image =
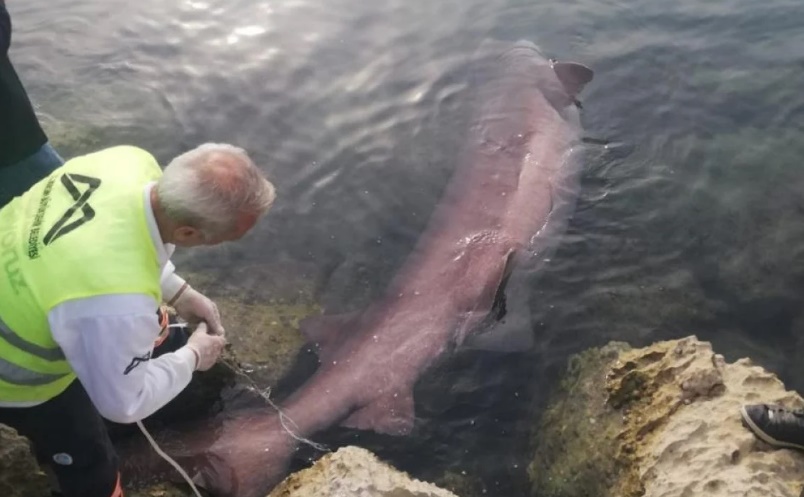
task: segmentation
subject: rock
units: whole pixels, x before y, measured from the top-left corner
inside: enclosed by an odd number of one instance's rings
[[[418,481],[382,462],[370,452],[361,448],[351,446],[342,448],[336,452],[324,456],[311,467],[293,474],[275,488],[267,497],[341,497],[345,496],[356,497],[457,497],[453,493],[428,483]]]
[[[43,94],[37,106],[48,111],[38,113],[39,119],[51,142],[59,153],[66,159],[96,151],[108,147],[124,144],[143,146],[164,165],[181,151],[181,141],[176,138],[183,135],[183,125],[172,104],[160,93],[147,85],[137,84],[130,80],[125,81],[116,79],[102,83],[95,81],[82,86],[82,92],[61,86]],[[142,115],[148,115],[149,119],[143,120]]]
[[[102,142],[103,127],[72,121],[59,121],[48,118],[40,120],[43,128],[47,134],[50,143],[64,160],[68,160],[75,157],[97,151],[112,145]]]
[[[32,454],[27,440],[16,433],[16,431],[4,425],[0,425],[0,494],[4,497],[45,497],[50,495],[50,488],[46,475],[41,471]]]
[[[161,483],[150,486],[145,489],[125,489],[125,497],[195,497],[195,495],[187,485],[181,487],[177,484],[169,483]]]
[[[199,272],[181,272],[187,281],[214,300],[218,306],[231,346],[227,357],[229,364],[235,364],[247,374],[261,388],[273,387],[294,362],[296,356],[305,344],[305,339],[298,330],[300,321],[307,316],[321,314],[321,309],[315,300],[314,291],[318,283],[313,276],[309,267],[288,261],[282,261],[274,264],[242,265],[221,275]]]
[[[485,497],[488,493],[483,481],[478,474],[468,472],[464,470],[460,471],[453,469],[448,469],[431,480],[435,485],[462,497]]]
[[[534,430],[532,443],[534,458],[528,469],[533,488],[533,495],[552,497],[606,496],[619,475],[621,466],[617,450],[617,437],[622,428],[621,416],[607,405],[607,396],[604,388],[608,367],[628,346],[621,343],[612,343],[600,349],[591,349],[572,357],[569,362],[568,370],[547,409],[542,415],[538,427]]]
[[[533,441],[535,457],[529,469],[534,495],[550,497],[566,496],[671,497],[688,495],[798,497],[802,490],[801,476],[804,472],[804,454],[788,450],[773,450],[742,426],[738,408],[745,403],[777,403],[796,408],[804,406],[802,398],[786,389],[774,375],[744,359],[729,363],[713,351],[710,344],[689,336],[681,340],[661,342],[636,351],[623,344],[613,344],[575,356],[562,384],[534,433]]]

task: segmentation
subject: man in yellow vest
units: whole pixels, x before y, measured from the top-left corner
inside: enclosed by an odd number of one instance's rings
[[[176,275],[169,259],[175,247],[189,247],[237,240],[247,233],[269,209],[275,198],[274,188],[243,150],[229,145],[206,144],[173,159],[163,171],[147,151],[126,145],[71,159],[0,210],[0,420],[31,439],[40,461],[50,463],[64,497],[122,497],[117,459],[102,418],[126,424],[148,417],[187,387],[194,370],[206,370],[215,363],[225,345],[224,330],[215,304]],[[162,302],[171,303],[184,320],[201,323],[185,344],[172,352],[153,357],[154,342],[160,331],[156,310]]]

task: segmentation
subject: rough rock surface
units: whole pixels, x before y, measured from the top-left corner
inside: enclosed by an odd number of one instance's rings
[[[741,423],[739,408],[744,403],[779,403],[792,407],[803,407],[804,402],[797,394],[788,391],[774,375],[744,359],[729,364],[706,343],[690,337],[680,340],[660,342],[644,349],[631,350],[625,344],[611,344],[601,349],[590,350],[572,359],[566,378],[534,433],[534,460],[529,469],[535,495],[552,497],[585,495],[629,497],[633,496],[668,497],[699,495],[716,496],[799,497],[804,479],[804,454],[789,450],[774,450],[756,438]]]
[[[27,440],[19,435],[14,430],[0,424],[0,494],[4,497],[42,497],[51,495],[46,476],[40,470],[31,452]]]
[[[327,497],[455,497],[455,494],[431,484],[416,480],[384,463],[367,450],[351,446],[340,449],[336,452],[323,457],[311,467],[291,475],[271,492],[268,497],[304,497],[308,496]]]
[[[181,272],[182,276],[195,287],[214,300],[219,308],[231,347],[228,359],[246,369],[252,379],[262,388],[273,387],[292,364],[297,354],[305,344],[305,339],[298,330],[300,321],[308,316],[320,314],[322,310],[316,302],[314,293],[317,283],[314,270],[308,266],[290,261],[283,261],[275,264],[242,265],[219,277],[205,273]]]

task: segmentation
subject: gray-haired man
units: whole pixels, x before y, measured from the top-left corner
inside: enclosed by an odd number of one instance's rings
[[[31,439],[41,460],[50,461],[65,497],[118,497],[122,495],[118,463],[102,418],[127,424],[144,418],[161,408],[187,386],[195,370],[206,370],[214,364],[225,345],[224,330],[215,304],[176,275],[170,259],[175,246],[186,247],[238,240],[246,234],[269,209],[275,198],[274,188],[243,150],[228,145],[208,144],[175,158],[163,171],[149,153],[133,146],[116,147],[72,159],[0,210],[0,245],[3,249],[5,277],[0,277],[0,420]],[[154,357],[154,343],[161,330],[156,311],[163,301],[172,304],[184,320],[201,323],[185,344],[174,351]]]

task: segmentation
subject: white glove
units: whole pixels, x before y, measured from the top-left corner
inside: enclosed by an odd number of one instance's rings
[[[210,299],[191,287],[189,287],[182,293],[173,305],[179,316],[189,323],[194,323],[205,322],[208,326],[211,334],[224,336],[225,331],[222,325],[219,311],[216,304]]]
[[[224,348],[226,341],[223,336],[213,335],[209,334],[206,323],[200,323],[188,340],[186,346],[195,352],[197,358],[195,370],[204,371],[208,370],[216,363]]]

